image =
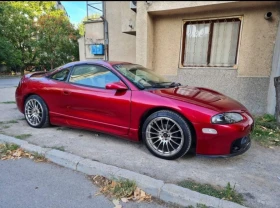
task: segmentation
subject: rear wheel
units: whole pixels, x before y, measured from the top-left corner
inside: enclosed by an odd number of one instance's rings
[[[143,125],[142,132],[142,137],[146,146],[151,153],[160,158],[170,160],[176,159],[181,157],[186,154],[189,150],[192,142],[192,136],[189,125],[187,123],[180,115],[174,112],[166,110],[160,110],[150,115],[146,120]]]
[[[32,95],[28,97],[25,102],[25,108],[24,106],[25,112],[25,117],[28,124],[32,127],[38,128],[45,127],[49,126],[49,118],[48,109],[45,103],[42,98],[36,95]]]

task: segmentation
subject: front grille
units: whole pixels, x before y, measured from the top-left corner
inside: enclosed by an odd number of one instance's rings
[[[251,142],[250,137],[249,135],[238,139],[234,141],[233,142],[231,146],[231,155],[232,153],[236,153],[240,151],[241,151],[246,148],[247,145]]]

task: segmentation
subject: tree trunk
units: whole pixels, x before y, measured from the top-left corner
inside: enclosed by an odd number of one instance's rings
[[[21,75],[22,77],[24,75],[24,71],[25,67],[21,67],[20,69]]]
[[[279,77],[275,77],[274,79],[274,83],[276,92],[276,119],[279,124],[280,122],[280,75]]]

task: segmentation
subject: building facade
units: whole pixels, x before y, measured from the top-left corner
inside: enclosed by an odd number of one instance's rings
[[[62,4],[61,1],[55,1],[55,5],[56,9],[58,9],[63,10],[65,15],[68,17],[69,17],[69,16],[65,8]]]
[[[241,1],[139,1],[135,7],[135,2],[123,1],[104,1],[104,19],[85,23],[85,36],[79,40],[80,46],[80,59],[103,59],[125,61],[140,64],[156,72],[184,85],[200,86],[213,89],[231,97],[241,102],[254,114],[262,114],[267,113],[274,114],[276,102],[273,81],[274,77],[280,76],[280,56],[279,1],[255,1],[251,2]],[[91,44],[105,44],[105,51],[104,56],[91,54]]]

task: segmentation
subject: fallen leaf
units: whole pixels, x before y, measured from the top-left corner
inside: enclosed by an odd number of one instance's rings
[[[117,206],[116,204],[114,208],[122,208],[122,205],[118,204]]]
[[[144,198],[140,198],[137,202],[138,203],[144,200]]]
[[[125,203],[129,202],[128,201],[128,198],[121,198],[121,201]]]
[[[119,206],[119,200],[115,199],[111,202],[113,202],[113,204],[117,206],[118,204]]]
[[[141,189],[140,196],[141,197],[145,197],[146,195],[146,193],[142,190]]]
[[[113,188],[118,184],[114,181],[112,181],[111,186]]]
[[[134,192],[134,197],[138,197],[140,194],[140,189],[137,187]]]

